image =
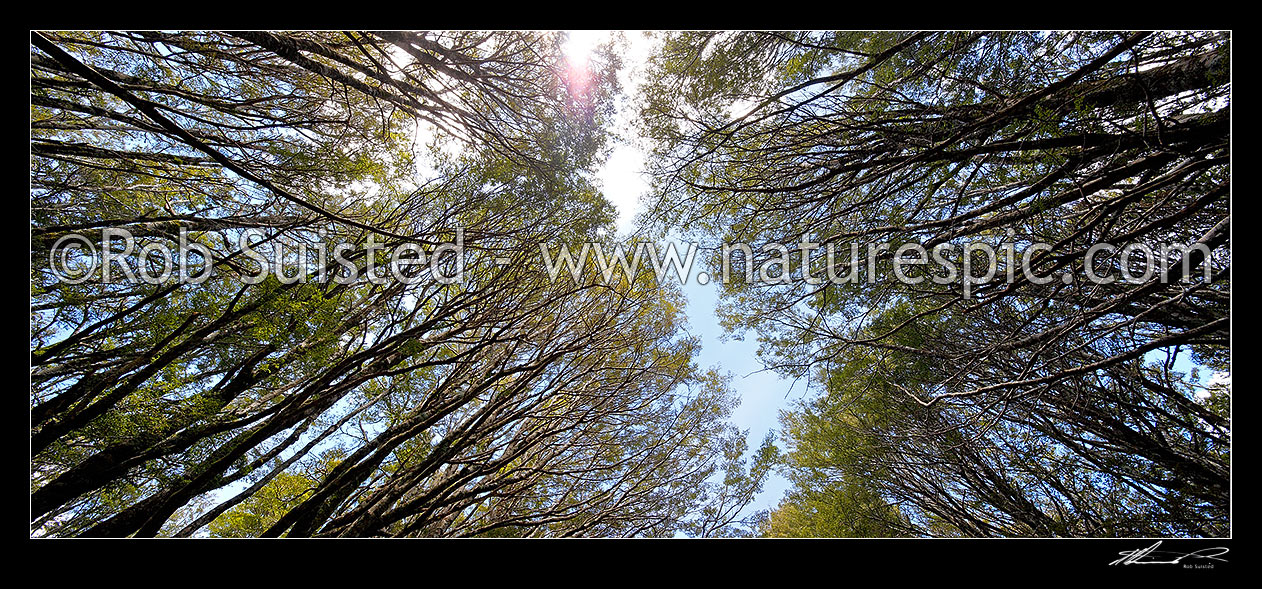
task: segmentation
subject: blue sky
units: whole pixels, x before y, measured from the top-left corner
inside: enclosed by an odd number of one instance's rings
[[[737,427],[748,431],[748,443],[752,453],[770,430],[777,428],[779,411],[805,394],[804,382],[795,384],[769,371],[764,371],[756,355],[758,344],[753,335],[742,341],[726,338],[715,314],[718,297],[717,284],[701,285],[693,278],[685,283],[683,289],[688,301],[687,309],[688,331],[702,340],[702,351],[696,362],[703,368],[714,368],[732,375],[731,385],[742,401],[733,413],[731,420]],[[622,48],[623,69],[618,76],[628,98],[619,105],[615,131],[628,141],[616,142],[610,157],[598,174],[606,196],[619,210],[618,229],[625,236],[634,230],[634,220],[642,199],[649,193],[650,185],[644,174],[645,156],[635,145],[631,122],[634,115],[634,93],[653,43],[641,31],[623,31],[622,36],[626,43]],[[611,31],[566,31],[571,38],[564,48],[570,60],[582,60],[597,44],[602,44],[611,38]],[[756,510],[775,507],[789,485],[783,478],[772,474],[758,497],[746,510],[745,516]],[[678,242],[678,250],[683,257],[687,245]]]

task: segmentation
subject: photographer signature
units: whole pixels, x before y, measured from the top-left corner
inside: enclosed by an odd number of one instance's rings
[[[1110,563],[1110,565],[1155,564],[1179,564],[1186,559],[1202,559],[1227,563],[1226,559],[1219,558],[1230,550],[1225,547],[1216,547],[1206,548],[1187,553],[1182,553],[1166,550],[1162,551],[1156,550],[1163,542],[1158,541],[1151,546],[1143,549],[1124,551],[1119,552],[1122,557]]]

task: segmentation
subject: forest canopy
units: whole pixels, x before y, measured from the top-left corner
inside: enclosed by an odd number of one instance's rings
[[[1230,537],[1230,35],[1214,32],[656,32],[635,84],[627,85],[626,43],[606,42],[577,64],[561,32],[255,31],[251,32],[31,32],[30,520],[32,537],[550,537],[593,536]],[[731,417],[742,396],[726,372],[701,365],[685,290],[649,272],[540,272],[541,244],[605,251],[674,239],[700,244],[699,263],[719,282],[721,321],[732,336],[756,335],[762,365],[809,391],[780,414],[780,431],[753,448]],[[650,185],[630,236],[618,231],[618,210],[596,176],[627,134],[644,153]],[[789,492],[767,511],[751,507],[774,472],[788,481]],[[961,272],[941,281],[932,262],[905,258],[904,243]],[[733,262],[730,244],[749,245]]]

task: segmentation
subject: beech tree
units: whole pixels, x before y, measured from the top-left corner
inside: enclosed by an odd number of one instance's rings
[[[681,292],[642,273],[609,279],[596,272],[553,280],[539,267],[540,245],[613,244],[613,212],[591,173],[605,159],[620,59],[606,46],[586,68],[565,61],[557,34],[534,32],[34,32],[31,36],[31,523],[33,536],[728,536],[760,531],[771,536],[1219,536],[1230,535],[1230,38],[1215,32],[686,32],[663,34],[640,95],[639,127],[651,156],[654,197],[640,221],[651,234],[687,236],[706,245],[708,272],[722,278],[724,324],[759,336],[764,363],[813,391],[782,416],[784,453],[767,440],[753,456],[726,416],[736,401],[724,378],[693,365],[699,342],[685,334]],[[741,519],[777,457],[795,488],[767,518]],[[66,246],[77,234],[102,237],[95,245]]]
[[[654,152],[655,200],[643,219],[663,231],[678,230],[709,244],[711,273],[724,274],[725,321],[734,331],[758,334],[765,362],[791,378],[807,378],[817,394],[784,415],[788,475],[796,486],[763,531],[772,535],[1215,536],[1229,535],[1230,354],[1230,45],[1227,35],[1210,32],[685,32],[665,35],[642,100],[642,127]],[[926,263],[897,250],[903,244],[919,245],[946,263]],[[753,255],[733,254],[725,273],[721,245],[747,243]],[[983,256],[981,245],[1016,256]]]
[[[566,66],[552,33],[310,32],[34,32],[31,39],[31,534],[43,536],[479,536],[670,535],[682,530],[733,533],[722,509],[706,509],[762,475],[735,468],[728,456],[744,435],[724,421],[734,402],[724,380],[693,365],[697,342],[681,333],[680,294],[640,279],[552,281],[538,268],[538,245],[597,241],[612,228],[613,210],[586,173],[603,158],[618,59],[606,50],[587,71]],[[135,241],[97,244],[122,259],[110,265],[114,277],[184,270],[202,281],[60,280],[51,263],[91,268],[84,248],[52,248],[68,234],[98,234],[106,228],[127,230]],[[405,245],[428,264],[407,265],[403,281],[371,274],[390,262],[387,252]],[[173,247],[182,242],[197,246],[189,256],[135,255],[154,243]],[[337,243],[349,244],[345,266],[315,252]],[[259,280],[262,258],[282,266]]]

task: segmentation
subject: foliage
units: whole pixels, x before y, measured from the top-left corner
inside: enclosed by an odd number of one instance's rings
[[[729,460],[731,391],[692,364],[698,342],[683,334],[679,294],[639,280],[619,284],[550,282],[533,265],[539,244],[593,241],[611,228],[613,209],[589,178],[604,156],[618,62],[606,47],[582,76],[566,64],[552,32],[357,32],[37,32],[32,35],[31,295],[32,534],[49,536],[487,536],[670,535],[685,527],[720,531],[702,515],[709,496],[725,496],[716,473]],[[190,240],[206,249],[187,264],[216,272],[204,282],[57,281],[48,264],[52,246],[62,236],[109,227],[128,229],[139,247]],[[408,280],[373,281],[366,268],[389,261],[382,252],[409,243],[430,259],[452,242],[462,243],[465,281],[449,282],[456,258],[409,268]],[[239,240],[248,233],[254,251],[285,263],[286,275],[252,280],[261,267]],[[349,271],[315,254],[322,246],[350,243]],[[137,272],[159,262],[131,256],[110,269]]]
[[[1226,35],[1207,32],[1068,32],[726,32],[683,32],[664,35],[641,104],[643,133],[653,139],[656,200],[642,219],[663,231],[680,230],[718,250],[722,244],[747,243],[754,253],[724,284],[725,325],[758,333],[763,360],[786,376],[809,379],[819,396],[785,415],[787,471],[796,488],[770,520],[770,535],[1217,536],[1229,534],[1229,413],[1222,386],[1209,396],[1193,367],[1229,378],[1230,48]],[[1152,275],[1102,285],[1086,280],[1087,251],[1096,243],[1147,245],[1165,265]],[[899,266],[912,280],[896,280],[894,253],[902,244],[921,245],[956,267],[954,279],[940,281],[945,265]],[[773,243],[790,247],[786,280],[748,280],[740,270],[762,268],[779,258]],[[1001,254],[986,276],[987,258],[969,258],[971,280],[961,278],[966,244],[988,245]],[[1097,257],[1092,271],[1117,279],[1124,269],[1118,255]],[[1162,252],[1163,244],[1199,245],[1212,253]],[[1020,271],[1021,255],[1028,253],[1030,274]],[[718,254],[710,259],[712,273],[722,273]]]

